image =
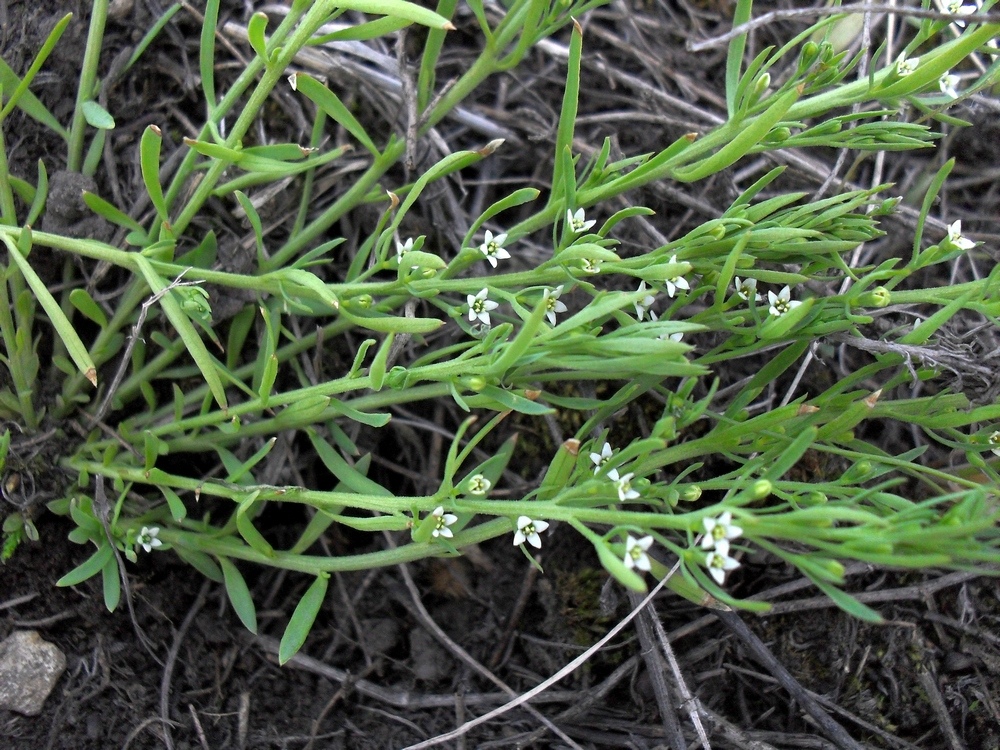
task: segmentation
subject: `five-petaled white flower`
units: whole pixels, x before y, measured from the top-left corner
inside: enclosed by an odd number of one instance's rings
[[[724,555],[728,553],[729,541],[742,535],[743,529],[732,523],[732,515],[731,511],[725,511],[717,518],[703,518],[703,525],[706,530],[700,545],[706,550],[714,548]]]
[[[494,237],[491,231],[487,230],[485,234],[485,241],[478,247],[493,268],[496,268],[498,259],[507,259],[511,257],[509,253],[503,246],[507,238],[507,233],[501,233]]]
[[[634,475],[630,472],[620,477],[616,482],[616,488],[621,502],[636,499],[640,497],[640,493],[632,488],[631,481]]]
[[[516,547],[527,542],[539,550],[542,545],[539,533],[544,531],[551,525],[547,522],[542,520],[533,520],[527,516],[523,515],[518,517],[516,529],[513,542]]]
[[[907,76],[913,73],[919,65],[919,57],[907,58],[902,52],[896,60],[896,72],[901,77]]]
[[[665,283],[667,289],[667,293],[669,297],[673,298],[678,289],[686,291],[691,289],[690,288],[689,282],[681,276],[676,276],[666,280]],[[678,262],[676,254],[671,256],[668,263],[673,264]]]
[[[401,258],[404,254],[413,250],[414,241],[412,238],[408,238],[405,243],[401,243],[397,241],[396,246],[396,252],[397,258]]]
[[[588,274],[596,274],[600,272],[602,260],[596,259],[583,258],[581,261],[581,269]]]
[[[655,296],[651,294],[646,294],[643,298],[635,302],[634,304],[638,320],[641,322],[647,313],[651,321],[656,321],[657,317],[656,313],[650,309],[655,302]],[[643,280],[636,291],[642,293],[646,292],[646,285]]]
[[[563,286],[559,285],[553,290],[547,290],[545,299],[546,311],[545,315],[552,326],[556,326],[556,314],[567,311],[567,306],[562,302],[558,300],[563,290]]]
[[[991,452],[996,455],[1000,457],[1000,430],[993,432],[988,438],[988,442],[991,447]]]
[[[153,549],[161,546],[162,542],[158,537],[159,527],[149,527],[143,526],[136,539],[136,544],[142,547],[145,552],[149,553]]]
[[[944,12],[952,15],[963,16],[970,15],[976,12],[978,3],[974,4],[966,4],[959,0],[948,0],[942,4]],[[966,22],[963,20],[955,20],[954,25],[961,28],[965,28]]]
[[[786,285],[776,296],[772,291],[767,292],[770,305],[769,312],[772,316],[778,317],[788,312],[803,303],[799,301],[790,299],[790,287]]]
[[[959,82],[959,76],[950,73],[946,73],[939,78],[939,87],[941,92],[953,99],[958,98],[960,94],[957,89],[957,85]]]
[[[476,474],[470,478],[467,484],[467,489],[470,494],[480,496],[485,495],[491,486],[491,481],[481,474]]]
[[[968,250],[975,247],[976,243],[962,235],[961,229],[961,221],[957,220],[948,227],[947,238],[948,243],[961,250]]]
[[[755,302],[760,298],[756,291],[757,281],[755,278],[740,279],[740,277],[735,277],[734,282],[736,293],[741,299],[750,302]]]
[[[609,443],[605,442],[600,453],[594,452],[590,453],[590,459],[595,465],[594,474],[596,475],[601,472],[613,456],[613,452]],[[612,468],[606,471],[606,475],[613,481],[617,481],[620,478],[616,468]]]
[[[706,565],[713,579],[719,584],[723,584],[725,578],[726,572],[740,567],[740,563],[728,555],[728,541],[724,548],[720,545],[706,556]]]
[[[437,537],[450,538],[454,536],[452,531],[449,527],[455,523],[458,519],[456,515],[449,513],[445,513],[443,506],[438,506],[430,515],[435,518],[431,536]]]
[[[477,318],[487,326],[491,325],[489,312],[499,307],[499,303],[492,301],[488,299],[488,288],[483,288],[477,295],[467,295],[467,301],[469,309],[468,314],[470,322],[474,322]]]
[[[646,553],[653,543],[653,536],[647,536],[637,539],[628,534],[626,541],[626,551],[623,560],[626,568],[635,568],[642,571],[650,571],[651,567],[650,559]]]
[[[574,234],[580,234],[590,229],[596,224],[596,220],[586,220],[585,213],[583,208],[578,208],[575,213],[567,208],[566,219],[567,225]]]

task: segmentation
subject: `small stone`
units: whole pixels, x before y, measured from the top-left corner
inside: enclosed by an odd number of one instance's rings
[[[0,707],[30,716],[40,715],[44,703],[65,669],[66,659],[60,649],[53,644],[43,640],[36,631],[16,631],[0,643]]]

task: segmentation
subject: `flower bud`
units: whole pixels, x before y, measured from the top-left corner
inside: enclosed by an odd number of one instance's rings
[[[769,480],[761,479],[754,482],[750,489],[751,496],[756,500],[760,500],[766,498],[772,493],[773,487],[772,483]]]
[[[818,57],[820,53],[820,49],[819,45],[812,41],[808,41],[803,46],[800,55],[799,64],[799,68],[803,71],[811,67]]]
[[[701,497],[702,491],[699,485],[693,484],[683,488],[680,494],[680,498],[686,502],[695,502]]]
[[[726,235],[726,229],[724,225],[720,223],[713,226],[709,233],[714,239],[718,240],[722,240]]]
[[[889,305],[891,300],[891,294],[885,287],[879,286],[858,296],[852,303],[851,307],[862,307],[883,308]]]
[[[755,81],[753,92],[756,98],[764,93],[770,85],[771,81],[770,73],[766,72]]]

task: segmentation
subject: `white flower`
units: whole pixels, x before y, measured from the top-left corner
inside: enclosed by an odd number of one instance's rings
[[[953,99],[957,99],[960,95],[956,87],[959,82],[959,76],[948,73],[943,75],[939,79],[939,87],[941,92]]]
[[[961,228],[961,221],[959,220],[948,226],[948,232],[947,241],[955,247],[961,250],[968,250],[975,247],[976,243],[962,235]]]
[[[788,312],[801,304],[802,302],[790,299],[790,287],[786,285],[776,296],[772,291],[767,292],[770,305],[769,312],[772,316],[778,317]]]
[[[991,452],[996,455],[1000,457],[1000,430],[994,432],[988,437],[988,442],[991,447]]]
[[[456,515],[444,512],[443,506],[438,506],[430,515],[435,518],[432,536],[436,537],[453,538],[453,532],[449,527],[455,523],[458,519]]]
[[[476,474],[469,479],[467,486],[468,491],[470,494],[480,496],[485,495],[491,486],[491,481],[481,474]]]
[[[626,538],[626,550],[623,561],[627,569],[636,568],[643,571],[650,571],[651,567],[650,560],[646,553],[653,543],[653,536],[646,536],[640,539],[636,539],[630,535]]]
[[[919,57],[910,58],[906,58],[902,52],[896,60],[896,72],[901,78],[909,75],[915,71],[919,64]]]
[[[706,550],[714,548],[724,555],[728,552],[729,541],[742,535],[743,529],[732,524],[732,515],[731,511],[726,511],[717,518],[703,518],[703,525],[706,530],[700,545]]]
[[[679,275],[666,280],[667,293],[670,298],[674,297],[677,289],[684,290],[690,290],[690,286],[687,280]],[[675,254],[669,259],[668,263],[673,264],[678,262]]]
[[[556,314],[567,311],[567,306],[562,302],[558,300],[563,290],[563,286],[561,285],[552,290],[547,290],[545,299],[546,311],[546,316],[549,322],[552,326],[556,326]]]
[[[978,3],[974,4],[965,4],[960,0],[949,0],[943,3],[943,8],[944,12],[952,15],[963,16],[971,15],[976,12]],[[966,22],[963,20],[955,20],[954,25],[964,29]]]
[[[760,298],[756,291],[757,281],[755,278],[740,279],[740,277],[735,277],[734,282],[736,293],[741,299],[750,302],[755,302]]]
[[[596,220],[586,220],[585,213],[583,208],[579,208],[575,213],[568,209],[566,215],[566,222],[573,233],[577,234],[582,233],[590,229],[596,224]]]
[[[581,269],[588,274],[596,274],[600,272],[601,265],[602,261],[599,259],[595,259],[583,258],[581,261]]]
[[[678,332],[671,334],[661,334],[658,338],[661,340],[669,340],[675,342],[681,342],[683,338],[683,332]]]
[[[657,317],[656,313],[650,309],[655,302],[655,297],[651,294],[646,294],[642,299],[635,302],[634,304],[638,320],[641,322],[647,313],[651,321],[656,321]],[[643,280],[636,291],[642,293],[646,291],[646,286]]]
[[[728,555],[728,542],[726,542],[723,549],[723,545],[717,546],[716,550],[708,553],[705,563],[711,575],[716,582],[721,585],[724,581],[726,572],[738,568],[740,563]]]
[[[158,537],[159,527],[149,527],[143,526],[136,539],[136,544],[142,547],[145,552],[149,553],[153,549],[161,546],[162,542]]]
[[[403,254],[404,254],[413,250],[414,241],[412,238],[408,238],[404,243],[399,243],[397,240],[396,246],[396,250],[397,258],[401,258]]]
[[[517,528],[514,535],[513,544],[517,546],[525,543],[526,541],[534,547],[540,549],[542,545],[539,533],[545,531],[550,525],[548,522],[540,520],[533,520],[527,516],[522,515],[517,518]]]
[[[600,453],[594,452],[590,453],[590,459],[595,465],[594,474],[597,475],[603,469],[613,456],[613,452],[609,443],[605,442]],[[606,471],[606,475],[613,481],[617,481],[619,477],[617,469],[613,468]]]
[[[469,309],[468,315],[470,322],[474,322],[477,318],[483,323],[487,325],[491,325],[489,312],[499,307],[498,303],[488,299],[488,288],[483,288],[477,295],[467,295],[467,301]]]
[[[498,259],[507,259],[511,257],[509,253],[502,245],[507,240],[507,233],[501,233],[494,237],[491,231],[487,230],[485,234],[485,241],[478,247],[493,268],[496,268]]]
[[[640,497],[640,493],[632,488],[631,481],[634,475],[633,473],[627,473],[619,478],[616,482],[616,486],[620,500],[623,502],[636,499]]]

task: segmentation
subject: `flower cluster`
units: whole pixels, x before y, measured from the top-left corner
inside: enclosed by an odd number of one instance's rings
[[[710,573],[717,583],[721,585],[724,581],[726,572],[739,567],[740,563],[729,556],[730,548],[730,541],[742,535],[743,530],[732,523],[732,512],[726,511],[717,518],[703,518],[703,524],[705,531],[701,543],[702,548],[708,552],[705,563]]]

